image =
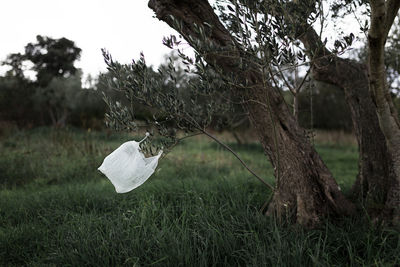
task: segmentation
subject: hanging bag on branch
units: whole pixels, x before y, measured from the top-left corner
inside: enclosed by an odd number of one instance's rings
[[[98,169],[100,171],[109,179],[114,186],[117,193],[126,193],[136,188],[144,183],[154,172],[158,164],[158,161],[162,153],[161,150],[157,156],[146,158],[140,150],[139,144],[144,141],[149,134],[146,132],[146,137],[139,142],[133,141],[129,141],[124,143],[105,158],[102,164]]]

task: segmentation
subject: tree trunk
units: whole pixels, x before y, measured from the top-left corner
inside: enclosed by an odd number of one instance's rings
[[[308,15],[315,11],[310,1],[307,8],[303,2],[294,1],[286,3],[286,10],[283,14],[273,8],[265,10],[269,15],[283,17],[288,25],[296,23],[291,38],[301,40],[306,49],[313,66],[313,76],[317,80],[333,84],[343,89],[352,114],[352,119],[359,148],[359,173],[353,188],[354,197],[364,199],[369,208],[374,207],[380,214],[383,209],[383,214],[394,213],[390,207],[399,207],[399,182],[395,174],[396,164],[394,164],[393,153],[389,152],[385,137],[381,130],[375,106],[368,92],[369,81],[365,65],[335,56],[327,49],[316,32],[307,22]],[[380,0],[382,6],[387,6],[386,24],[392,23],[397,13],[400,4],[399,0],[388,0],[385,5],[385,1]]]
[[[385,137],[381,131],[375,105],[372,100],[368,90],[369,83],[366,65],[346,59],[342,59],[331,53],[325,46],[320,37],[315,31],[307,22],[308,15],[313,12],[313,8],[305,9],[302,2],[293,2],[287,2],[288,8],[285,8],[284,18],[289,25],[296,21],[295,31],[291,37],[299,40],[303,43],[307,50],[308,56],[311,60],[313,66],[312,71],[314,79],[335,85],[343,89],[347,103],[351,111],[353,125],[358,143],[359,151],[359,172],[352,190],[354,198],[361,199],[367,206],[369,210],[379,214],[387,203],[391,203],[394,195],[392,188],[397,188],[392,157],[387,148]],[[391,1],[389,10],[392,21],[396,13],[396,4],[398,7],[399,2]],[[267,9],[271,16],[280,16],[274,9]],[[303,10],[300,14],[297,10]]]
[[[393,104],[388,86],[384,61],[384,50],[387,36],[400,6],[400,1],[396,0],[370,0],[371,12],[371,24],[368,34],[368,43],[369,53],[368,58],[369,76],[369,87],[375,103],[380,126],[385,137],[387,147],[393,161],[395,179],[393,184],[389,191],[386,206],[386,210],[391,216],[395,223],[400,223],[400,124],[397,112]]]
[[[299,127],[298,123],[291,113],[278,90],[269,85],[261,86],[259,80],[251,90],[239,91],[243,99],[247,100],[244,107],[249,111],[250,117],[265,151],[273,165],[277,184],[275,193],[267,211],[268,215],[275,215],[279,218],[290,218],[303,225],[316,225],[322,217],[331,214],[351,214],[352,206],[343,196],[332,175],[310,143],[303,129]],[[256,73],[246,75],[248,80],[256,80]]]
[[[359,148],[359,173],[353,188],[354,196],[366,200],[366,204],[370,207],[382,207],[386,201],[388,191],[394,180],[393,165],[391,158],[386,145],[385,138],[380,128],[378,118],[376,114],[376,109],[368,90],[368,79],[366,66],[349,60],[338,59],[335,63],[335,71],[331,69],[330,75],[335,84],[344,89],[347,104],[350,108],[354,128]],[[319,78],[323,75],[316,69],[315,76]]]
[[[244,56],[239,46],[220,22],[209,3],[205,0],[197,1],[183,0],[179,1],[169,0],[150,0],[149,7],[153,9],[159,19],[164,21],[174,28],[204,57],[206,61],[227,76],[236,78],[238,87],[232,92],[240,97],[263,146],[265,152],[274,167],[276,180],[276,189],[266,214],[289,219],[294,222],[309,226],[313,226],[319,223],[324,216],[331,215],[347,215],[352,213],[354,208],[352,204],[346,200],[331,174],[307,138],[304,130],[300,127],[287,106],[279,90],[265,80],[265,76],[251,58]],[[212,25],[207,39],[213,43],[213,49],[208,49],[204,46],[200,46],[198,41],[203,39],[194,25]],[[242,62],[248,62],[245,68],[240,67]],[[182,28],[170,16],[181,22]]]
[[[366,65],[347,59],[342,59],[334,55],[326,49],[320,38],[312,27],[307,26],[299,38],[307,49],[313,64],[312,72],[314,79],[335,85],[343,90],[345,95],[346,101],[350,109],[354,129],[359,149],[359,172],[352,189],[354,198],[362,200],[367,206],[372,215],[376,215],[381,212],[387,201],[388,194],[395,181],[393,161],[387,148],[385,138],[380,128],[378,117],[376,113],[376,108],[368,90],[368,75]]]
[[[330,53],[324,46],[319,37],[311,27],[307,27],[300,36],[300,39],[308,50],[314,64],[313,73],[315,79],[333,84],[343,89],[352,114],[353,123],[359,147],[359,173],[353,188],[354,195],[365,200],[369,209],[374,209],[384,217],[391,217],[395,222],[399,220],[400,195],[399,186],[400,163],[400,148],[400,138],[398,118],[397,113],[390,98],[390,94],[387,89],[383,55],[386,36],[382,37],[388,32],[399,7],[399,1],[393,0],[389,1],[377,1],[376,7],[381,9],[381,14],[377,15],[377,10],[371,15],[377,18],[372,34],[370,29],[369,40],[370,57],[369,62],[369,76],[366,65],[349,60],[338,58]],[[369,87],[373,97],[368,91]],[[386,8],[386,13],[382,10]],[[380,30],[380,34],[375,33]]]
[[[336,58],[336,60],[324,66],[321,61],[317,60],[313,72],[315,79],[331,83],[343,89],[345,94],[346,101],[350,109],[354,129],[359,149],[359,172],[352,190],[355,198],[364,200],[368,208],[381,208],[385,204],[388,191],[394,181],[393,164],[391,157],[387,149],[385,138],[380,128],[375,106],[370,96],[368,89],[368,79],[366,66],[352,61]]]

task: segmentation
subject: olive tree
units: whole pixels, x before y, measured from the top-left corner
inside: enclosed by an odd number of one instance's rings
[[[282,66],[292,65],[294,72],[299,63],[308,66],[314,79],[333,84],[344,91],[347,103],[351,111],[352,119],[359,146],[359,172],[354,188],[354,194],[364,199],[370,199],[384,204],[386,213],[396,214],[394,205],[400,196],[396,193],[395,152],[390,146],[398,143],[395,139],[392,144],[382,127],[382,120],[368,91],[372,79],[365,64],[340,57],[340,53],[355,39],[353,33],[335,42],[333,49],[328,49],[326,44],[312,26],[321,12],[321,1],[281,1],[275,0],[261,1],[233,0],[218,4],[219,16],[207,1],[174,0],[150,0],[149,5],[159,19],[164,21],[178,32],[197,51],[194,59],[185,55],[178,49],[180,57],[187,66],[187,74],[200,76],[201,84],[194,84],[190,93],[192,106],[177,98],[179,85],[171,92],[162,91],[163,84],[146,76],[144,59],[131,65],[121,65],[113,61],[109,54],[105,53],[106,62],[114,77],[109,81],[117,88],[125,92],[127,99],[141,99],[144,104],[156,106],[160,109],[161,122],[155,115],[153,123],[167,139],[162,145],[172,147],[180,140],[175,137],[176,129],[204,133],[215,139],[206,129],[215,114],[230,111],[229,101],[215,101],[221,94],[212,88],[216,80],[225,85],[230,100],[234,99],[241,104],[253,126],[268,158],[274,167],[276,182],[273,188],[273,198],[269,201],[266,214],[288,219],[304,225],[313,226],[319,223],[323,217],[350,215],[354,213],[354,205],[346,199],[337,183],[308,138],[307,132],[302,128],[283,97],[279,78]],[[111,108],[108,118],[112,125],[120,123],[136,128],[132,107],[109,104]],[[181,40],[173,36],[165,39],[165,44],[171,47],[179,47]],[[391,11],[389,18],[397,13],[398,5],[390,2]],[[172,63],[168,69],[170,81],[174,82],[174,67]],[[393,21],[388,19],[385,23],[390,25]],[[384,26],[388,33],[390,26]]]

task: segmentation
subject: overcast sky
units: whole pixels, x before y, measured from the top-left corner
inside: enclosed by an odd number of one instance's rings
[[[85,74],[89,73],[96,75],[105,68],[100,49],[105,48],[109,50],[113,56],[121,62],[128,63],[131,59],[139,57],[139,53],[143,50],[147,62],[156,66],[163,61],[163,55],[171,51],[162,44],[162,38],[174,32],[169,26],[153,17],[154,13],[147,6],[147,0],[70,0],[66,1],[52,0],[0,0],[0,34],[1,38],[0,47],[0,60],[4,60],[9,53],[23,52],[25,44],[36,41],[36,34],[56,38],[65,37],[75,42],[82,50],[81,60],[75,66],[82,68]],[[1,73],[5,72],[3,67]]]
[[[134,58],[138,58],[140,51],[144,52],[147,63],[157,66],[163,61],[163,56],[171,51],[161,43],[163,37],[175,33],[169,26],[153,17],[154,13],[147,6],[148,0],[70,0],[66,1],[54,0],[0,0],[0,34],[1,38],[0,47],[0,61],[5,59],[9,53],[23,52],[25,45],[30,42],[35,42],[36,34],[56,38],[65,37],[75,42],[82,50],[81,60],[75,65],[83,70],[85,75],[89,74],[95,75],[106,69],[103,60],[100,49],[105,48],[110,51],[113,57],[122,63],[128,63]],[[358,25],[346,21],[345,33],[357,31]],[[332,30],[332,25],[325,36],[332,40],[339,29]],[[6,67],[0,67],[0,75],[4,73]]]

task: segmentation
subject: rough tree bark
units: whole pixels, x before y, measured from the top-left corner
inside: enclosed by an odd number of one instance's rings
[[[344,197],[332,175],[310,143],[306,136],[305,131],[300,127],[288,108],[279,90],[266,81],[259,67],[251,63],[252,59],[242,55],[241,49],[219,20],[212,8],[206,0],[191,1],[187,0],[150,0],[149,6],[156,14],[157,18],[164,21],[174,28],[204,57],[207,62],[222,71],[226,75],[235,76],[239,83],[246,84],[246,89],[239,86],[232,92],[241,97],[244,107],[249,112],[249,118],[253,124],[265,151],[275,169],[276,183],[276,190],[266,213],[281,218],[289,218],[300,224],[311,226],[318,224],[322,218],[328,215],[350,215],[354,210],[353,204]],[[219,53],[211,51],[204,51],[198,46],[196,41],[201,39],[193,24],[212,26],[211,32],[208,38],[219,50],[230,51],[226,53]],[[171,15],[183,23],[183,28],[175,27]],[[242,56],[246,62],[250,62],[245,70],[239,67]]]
[[[311,27],[307,27],[307,29],[299,38],[309,52],[313,65],[312,71],[313,77],[317,80],[333,84],[344,90],[346,101],[350,109],[353,125],[359,149],[359,172],[352,190],[355,198],[364,200],[368,208],[375,213],[380,211],[386,202],[388,193],[395,180],[393,169],[393,162],[387,148],[385,138],[380,128],[375,106],[370,95],[368,88],[368,74],[366,65],[349,59],[342,59],[331,53],[324,45],[315,31]]]
[[[389,153],[385,138],[381,130],[376,112],[376,108],[368,90],[369,82],[367,67],[365,64],[356,62],[348,59],[343,59],[335,55],[325,47],[319,36],[311,26],[307,24],[308,15],[313,11],[313,5],[304,6],[304,3],[293,2],[289,2],[287,7],[283,13],[288,24],[296,22],[292,38],[300,40],[307,50],[308,56],[311,60],[313,78],[319,81],[333,84],[342,89],[345,94],[346,101],[351,111],[353,125],[359,148],[359,172],[355,183],[352,189],[354,198],[363,199],[372,215],[382,215],[387,216],[388,213],[384,206],[392,206],[391,194],[392,188],[396,188],[396,181],[391,153]],[[392,22],[396,13],[394,3],[391,4]],[[275,14],[277,10],[267,10],[271,15],[283,15],[281,14]],[[309,3],[315,5],[314,0]]]
[[[369,87],[376,106],[379,122],[386,141],[387,147],[393,161],[395,180],[388,193],[386,206],[386,210],[397,224],[400,220],[400,124],[398,115],[391,98],[390,92],[387,85],[387,80],[384,59],[384,52],[387,36],[400,7],[400,0],[371,0],[370,3],[371,8],[370,27],[368,34],[368,43],[369,53],[368,57],[369,77]]]

